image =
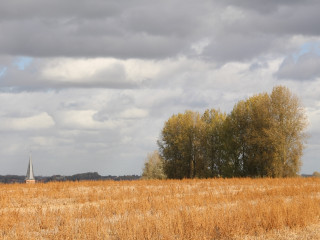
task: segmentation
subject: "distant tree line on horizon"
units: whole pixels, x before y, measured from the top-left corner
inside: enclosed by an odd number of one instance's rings
[[[158,141],[160,162],[160,166],[166,177],[178,179],[187,178],[232,177],[288,177],[297,176],[300,170],[304,145],[306,138],[305,130],[307,125],[307,119],[305,111],[296,95],[292,94],[288,88],[283,86],[275,86],[271,93],[261,93],[240,101],[236,104],[229,115],[215,109],[208,109],[202,114],[188,110],[183,113],[176,114],[169,118],[165,123]],[[146,165],[143,173],[146,173]]]
[[[57,175],[49,176],[37,176],[35,177],[37,182],[42,182],[47,183],[45,182],[62,181],[88,181],[94,180],[92,181],[105,180],[112,180],[116,181],[127,180],[137,180],[141,178],[141,176],[137,175],[130,175],[114,176],[110,175],[106,176],[101,176],[99,173],[95,172],[87,172],[85,173],[81,173],[68,176]],[[24,183],[25,181],[25,176],[17,175],[0,175],[0,183]]]

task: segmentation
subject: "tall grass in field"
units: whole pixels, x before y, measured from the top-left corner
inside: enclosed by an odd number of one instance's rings
[[[0,239],[173,239],[242,239],[246,237],[258,237],[275,230],[288,229],[293,231],[320,222],[320,180],[315,178],[304,179],[300,178],[290,179],[220,179],[198,180],[169,180],[129,181],[117,182],[113,181],[83,182],[59,182],[43,184],[28,185],[24,184],[0,185]]]

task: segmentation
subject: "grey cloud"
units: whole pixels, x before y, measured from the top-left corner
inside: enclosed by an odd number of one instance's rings
[[[318,12],[320,5],[317,1],[264,1],[247,0],[243,1],[206,1],[198,2],[181,0],[153,2],[144,0],[134,1],[108,1],[94,0],[89,3],[85,1],[48,1],[30,0],[27,4],[20,1],[5,1],[0,3],[0,54],[33,56],[34,57],[57,57],[61,56],[76,57],[92,57],[141,58],[158,59],[184,55],[191,57],[190,51],[191,45],[207,37],[210,43],[201,55],[204,59],[208,59],[222,63],[229,61],[246,61],[265,54],[278,53],[286,53],[286,47],[291,38],[296,35],[318,36],[320,31],[317,26],[320,19]],[[227,17],[222,15],[230,8],[234,8],[235,12],[231,12]],[[236,16],[238,11],[240,15]]]
[[[86,1],[80,0],[71,0],[67,2],[62,1],[38,0],[30,0],[26,1],[12,0],[14,1],[3,2],[1,3],[0,14],[0,19],[26,19],[32,17],[43,17],[47,18],[66,17],[82,17],[95,18],[100,16],[111,15],[118,13],[124,7],[117,1],[110,1],[96,0],[94,3]],[[132,6],[132,1],[126,2],[127,6]]]
[[[2,32],[0,40],[1,45],[0,51],[4,53],[37,56],[99,56],[130,57],[149,57],[154,58],[171,56],[179,53],[199,37],[219,33],[215,31],[215,21],[210,12],[217,6],[224,10],[224,7],[214,3],[212,5],[178,1],[170,2],[164,1],[160,3],[150,4],[141,1],[134,5],[121,4],[104,4],[97,0],[88,6],[74,1],[62,4],[52,3],[47,6],[36,1],[32,2],[27,6],[9,3],[1,3],[1,8],[3,12],[1,26]],[[224,32],[218,44],[233,37]],[[27,19],[19,20],[19,16],[15,16],[16,8],[21,8],[21,15]],[[248,13],[249,22],[256,22],[251,17],[256,17]],[[205,18],[208,24],[204,26]],[[234,39],[234,44],[239,39]],[[224,49],[228,50],[228,45]]]
[[[227,0],[226,2],[233,5],[241,7],[246,9],[250,9],[256,11],[260,13],[269,13],[273,11],[276,11],[279,7],[284,6],[297,6],[306,4],[311,3],[315,3],[318,1],[314,0],[307,0],[302,2],[298,0],[271,0],[267,1],[259,0],[244,0],[240,1],[234,0]]]
[[[283,36],[290,35],[311,35],[315,36],[319,35],[320,31],[315,25],[320,19],[318,12],[320,6],[320,2],[315,2],[311,4],[305,3],[296,5],[291,3],[284,6],[278,5],[278,8],[274,11],[267,14],[262,14],[262,15],[257,12],[246,12],[249,10],[244,10],[249,16],[246,20],[240,23],[237,28],[239,32],[240,31],[253,30],[251,31],[259,32],[271,35],[273,38],[277,38],[277,35]]]
[[[295,61],[293,57],[289,57],[285,59],[284,60],[280,66],[278,71],[276,74],[277,77],[281,79],[290,79],[304,81],[313,80],[319,77],[320,77],[320,56],[312,53],[308,53],[303,55],[299,57],[297,61]]]
[[[250,35],[236,34],[228,34],[227,36],[223,36],[215,41],[214,41],[208,46],[204,50],[203,55],[219,62],[223,64],[229,61],[247,61],[251,59],[261,55],[266,52],[271,50],[273,42],[273,40],[270,36],[262,34],[261,35],[257,34]]]
[[[39,57],[58,57],[62,56],[83,57],[93,57],[110,56],[118,58],[163,58],[180,53],[182,48],[186,46],[185,41],[174,36],[168,36],[154,35],[143,32],[125,33],[118,36],[100,33],[99,35],[94,36],[90,34],[83,36],[77,36],[76,34],[70,33],[68,29],[49,29],[45,26],[41,26],[37,27],[38,23],[25,26],[25,31],[18,30],[11,34],[11,39],[3,35],[0,36],[0,51],[5,54],[20,55]],[[34,27],[38,29],[36,33],[30,33]],[[2,28],[10,28],[7,25]]]
[[[117,103],[115,104],[108,102],[110,101],[105,102],[102,106],[102,109],[96,113],[93,117],[95,120],[100,121],[104,121],[109,120],[115,117],[119,117],[120,112],[124,109],[130,108],[131,106],[135,106],[135,98],[129,94],[123,93],[116,93],[118,94],[113,94],[113,97],[117,99]]]
[[[292,47],[299,48],[299,46],[293,46],[291,42],[293,38],[299,36],[312,37],[319,37],[320,31],[317,26],[320,19],[319,11],[320,7],[320,3],[312,1],[303,2],[287,1],[269,1],[262,3],[259,1],[232,1],[230,6],[226,8],[221,8],[221,16],[218,20],[217,28],[213,30],[210,38],[210,43],[205,49],[203,55],[211,60],[215,60],[224,63],[231,61],[246,61],[272,54],[275,55],[284,55],[293,50]],[[224,20],[224,12],[229,9],[234,9],[235,19],[227,15],[227,20]]]
[[[50,3],[48,8],[42,4],[36,5],[38,1],[29,2],[30,6],[22,10],[22,20],[14,14],[18,11],[14,7],[20,8],[19,4],[0,3],[0,9],[5,12],[0,21],[2,32],[0,39],[0,52],[7,54],[45,57],[46,56],[110,56],[122,58],[138,57],[143,58],[160,58],[177,54],[192,40],[195,29],[199,28],[200,20],[197,14],[201,13],[203,7],[190,1],[184,3],[187,7],[180,6],[180,1],[153,4],[145,1],[140,1],[134,4],[130,1],[113,3],[115,10],[109,9],[109,4],[104,4],[103,1],[96,0],[90,3],[89,11],[97,10],[97,14],[88,14],[85,5],[76,1],[65,3],[55,4],[50,8]]]

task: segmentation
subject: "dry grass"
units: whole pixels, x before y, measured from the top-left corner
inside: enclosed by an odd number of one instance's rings
[[[96,182],[69,182],[28,185],[24,184],[0,185],[0,239],[198,239],[320,239],[320,180],[315,178],[309,179],[295,178],[293,179],[218,179],[202,180],[130,181],[116,182],[112,181]]]

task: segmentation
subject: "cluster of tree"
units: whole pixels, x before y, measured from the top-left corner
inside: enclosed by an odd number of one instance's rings
[[[230,114],[226,114],[214,109],[207,110],[202,114],[191,111],[171,116],[165,123],[158,142],[160,154],[164,163],[164,171],[168,178],[188,178],[227,177],[288,177],[297,175],[300,169],[302,153],[306,136],[304,132],[307,125],[307,120],[304,110],[296,95],[292,94],[288,88],[281,86],[273,87],[272,94],[262,93],[237,103]]]

